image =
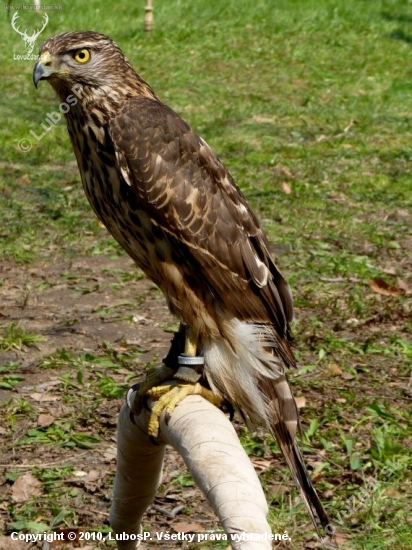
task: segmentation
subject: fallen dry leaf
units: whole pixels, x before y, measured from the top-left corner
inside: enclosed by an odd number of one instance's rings
[[[405,294],[407,292],[408,288],[407,284],[400,280],[398,280],[398,284],[394,286],[389,285],[384,279],[380,278],[370,279],[369,284],[370,288],[376,293],[387,296],[397,296]]]
[[[344,380],[351,380],[355,378],[355,375],[352,374],[347,372],[343,372],[341,376]]]
[[[104,481],[105,475],[106,477],[107,470],[92,470],[81,480],[84,482],[85,486],[90,492],[94,492],[101,487]]]
[[[52,402],[61,400],[61,397],[59,396],[54,395],[50,395],[46,393],[35,392],[30,394],[30,396],[34,401],[43,402]]]
[[[48,414],[40,414],[37,420],[37,425],[40,427],[47,427],[54,423],[55,418],[52,415]]]
[[[404,281],[398,278],[397,281],[397,285],[399,289],[405,293],[407,293],[409,292],[409,288],[408,284]]]
[[[346,550],[350,550],[351,549],[347,546],[346,545],[350,540],[350,536],[343,533],[339,533],[339,532],[335,534],[335,539],[337,544],[340,545],[345,544],[345,548]]]
[[[115,446],[111,446],[106,449],[103,455],[104,461],[107,462],[115,461],[116,460],[117,452],[117,447]]]
[[[192,522],[191,523],[187,522],[177,522],[171,524],[172,528],[177,532],[186,533],[201,532],[205,529],[204,525]]]
[[[198,495],[198,488],[188,489],[185,488],[184,493],[184,499],[192,498],[196,498]],[[176,477],[175,475],[174,477]]]
[[[305,550],[312,550],[317,549],[321,547],[320,543],[316,541],[306,541],[305,544]]]
[[[272,461],[269,459],[262,458],[258,457],[252,457],[251,460],[255,469],[256,470],[260,473],[267,471],[272,465]]]
[[[277,178],[291,179],[295,177],[293,173],[288,167],[281,164],[277,164],[277,165],[273,167],[273,172]]]
[[[327,368],[328,372],[333,376],[338,376],[342,374],[342,371],[339,366],[335,363],[331,363]]]
[[[93,482],[105,476],[106,471],[91,470],[91,471],[87,473],[87,474],[83,479],[83,481],[92,482]]]
[[[15,503],[28,501],[30,497],[34,496],[38,496],[42,494],[42,486],[41,482],[36,479],[31,473],[27,473],[17,479],[13,485],[12,490],[12,499]]]
[[[292,191],[291,186],[286,182],[282,182],[281,185],[281,189],[285,194],[290,195]]]

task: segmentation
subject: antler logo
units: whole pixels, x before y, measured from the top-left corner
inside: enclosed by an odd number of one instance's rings
[[[17,33],[21,35],[25,43],[25,46],[28,54],[31,54],[34,48],[35,42],[38,37],[47,25],[49,19],[47,14],[44,15],[44,23],[41,29],[33,32],[30,37],[27,33],[27,28],[23,33],[18,29],[20,28],[15,26],[18,18],[19,18],[18,11],[16,11],[13,16],[11,24],[13,28]]]

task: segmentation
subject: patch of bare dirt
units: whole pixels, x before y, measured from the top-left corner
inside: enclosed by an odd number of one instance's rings
[[[112,285],[118,281],[117,272],[136,271],[135,265],[126,257],[119,257],[114,260],[101,256],[89,258],[80,258],[73,261],[58,260],[40,265],[27,267],[4,263],[0,267],[0,277],[4,280],[0,290],[0,320],[1,324],[18,323],[28,331],[44,338],[42,343],[29,349],[3,351],[0,364],[12,360],[21,362],[23,370],[38,362],[41,357],[49,355],[58,349],[67,349],[80,351],[96,349],[96,345],[104,341],[114,342],[122,338],[135,345],[146,349],[151,354],[165,352],[170,338],[160,326],[172,321],[164,301],[151,282],[144,278],[119,285],[115,290]],[[126,316],[132,317],[132,323],[125,320]],[[105,308],[109,309],[109,313],[105,315]]]

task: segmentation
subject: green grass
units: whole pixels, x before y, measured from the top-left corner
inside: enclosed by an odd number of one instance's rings
[[[9,350],[16,349],[21,350],[23,346],[28,346],[26,347],[35,346],[42,341],[42,337],[32,333],[30,333],[23,327],[18,326],[14,323],[8,324],[10,325],[0,327],[3,334],[0,338],[0,350]]]
[[[300,370],[290,375],[296,394],[307,397],[302,413],[305,451],[311,459],[316,482],[339,533],[348,537],[347,547],[359,550],[411,548],[411,438],[410,385],[412,348],[410,295],[387,296],[374,293],[368,281],[381,277],[394,287],[402,281],[412,287],[412,91],[412,5],[407,0],[280,0],[276,2],[239,0],[154,1],[156,27],[150,38],[143,34],[143,3],[124,1],[113,7],[93,0],[86,4],[75,1],[49,13],[49,24],[37,42],[58,32],[87,28],[109,34],[119,43],[136,69],[168,104],[181,114],[211,145],[230,170],[258,214],[294,292],[297,318],[294,328]],[[142,273],[122,270],[96,272],[93,261],[99,257],[121,258],[123,254],[96,221],[83,194],[65,126],[62,120],[37,143],[31,134],[59,104],[49,86],[43,83],[36,92],[30,79],[34,62],[14,60],[13,55],[25,53],[23,41],[11,28],[5,9],[1,19],[0,143],[3,150],[0,175],[0,268],[0,293],[7,283],[7,267],[18,265],[22,271],[62,261],[65,265],[57,279],[39,279],[35,290],[40,293],[64,283],[75,289],[80,299],[104,288],[115,294],[142,280]],[[99,406],[120,399],[141,352],[127,343],[83,349],[56,349],[37,354],[31,367],[44,376],[59,377],[55,392],[63,398],[66,412],[48,427],[25,426],[35,418],[37,404],[12,392],[21,383],[24,358],[43,342],[41,330],[30,329],[24,318],[24,299],[20,323],[0,310],[0,351],[6,358],[0,365],[0,388],[11,392],[0,412],[7,422],[7,442],[30,458],[37,443],[47,448],[91,449],[114,428],[99,425]],[[0,527],[7,533],[30,522],[71,525],[77,521],[73,496],[62,480],[71,473],[55,471],[50,479],[44,472],[33,472],[47,489],[46,501],[21,505],[9,503]],[[273,479],[290,484],[288,470],[271,467],[261,475],[271,506],[270,519],[275,530],[292,534],[291,548],[302,548],[313,536],[304,507],[295,503],[295,489],[279,495],[272,489]],[[121,296],[108,304],[98,304],[92,314],[108,323],[119,318],[126,328],[133,323],[132,304],[137,311],[147,298],[158,299],[151,288],[136,296]],[[250,454],[261,458],[279,454],[273,442],[242,433],[242,441]],[[80,257],[90,258],[90,273],[71,270],[71,262]],[[359,497],[362,486],[367,494],[362,505],[348,514],[348,499]],[[25,11],[23,27],[37,24],[39,16]],[[384,482],[382,472],[388,460],[398,467]],[[17,144],[26,137],[33,141],[30,151],[22,153]],[[99,497],[101,511],[107,510],[107,499]],[[27,275],[27,297],[33,289]],[[97,517],[94,526],[102,527],[103,518]]]

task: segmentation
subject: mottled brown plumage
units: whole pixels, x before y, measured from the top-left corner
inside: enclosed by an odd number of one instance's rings
[[[276,437],[304,498],[315,524],[327,525],[328,518],[311,483],[295,440],[298,423],[298,413],[284,371],[284,366],[293,366],[295,362],[291,348],[290,322],[293,316],[293,305],[289,286],[270,257],[268,242],[256,218],[229,173],[210,148],[173,110],[163,104],[127,61],[118,46],[106,36],[92,32],[70,32],[53,37],[40,47],[40,61],[34,69],[34,82],[47,79],[64,102],[76,84],[82,87],[79,101],[66,114],[67,124],[87,198],[98,217],[124,249],[164,293],[171,312],[197,335],[199,347],[205,358],[205,373],[212,389],[236,405],[250,421],[266,426]]]

